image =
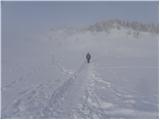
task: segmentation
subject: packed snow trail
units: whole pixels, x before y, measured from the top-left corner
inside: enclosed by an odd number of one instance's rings
[[[63,85],[58,88],[57,90],[53,91],[53,93],[51,97],[49,99],[47,105],[44,110],[44,118],[69,118],[71,117],[72,109],[77,106],[76,105],[79,101],[80,98],[84,91],[83,92],[83,87],[84,87],[87,81],[85,81],[86,71],[86,63],[83,63],[80,67],[69,79],[65,81]]]
[[[79,102],[80,98],[84,92],[84,87],[87,81],[84,81],[87,79],[85,79],[87,71],[86,72],[87,64],[86,62],[83,62],[80,66],[78,70],[74,73],[66,80],[65,80],[63,84],[58,87],[56,88],[58,89],[53,89],[54,86],[55,88],[54,84],[50,83],[45,83],[38,85],[32,89],[28,91],[15,100],[14,101],[8,109],[10,111],[6,114],[2,115],[2,117],[7,118],[21,118],[23,115],[23,117],[32,118],[70,118],[71,116],[72,111],[78,102]],[[41,92],[42,91],[44,95],[45,94],[42,99],[45,101],[37,100],[39,101],[36,100],[39,95]],[[53,88],[49,90],[47,90],[52,93],[51,94],[50,96],[49,93],[45,93],[48,92],[42,90],[47,88],[44,87],[49,87],[46,89],[51,87]],[[34,110],[36,111],[30,110],[33,108],[29,108],[29,107],[31,103],[32,107],[36,106],[39,107]],[[43,102],[43,106],[38,106],[35,104],[40,104],[36,102]],[[39,112],[39,113],[36,112],[40,111]]]
[[[62,82],[59,78],[58,80],[60,84],[55,85],[55,81],[47,81],[46,83],[40,84],[33,88],[27,91],[14,101],[12,105],[9,108],[9,112],[1,116],[4,118],[57,118],[61,119],[66,118],[100,118],[98,119],[105,118],[131,118],[131,117],[135,118],[134,114],[140,118],[146,116],[151,117],[154,115],[151,113],[145,112],[141,114],[137,111],[131,108],[126,107],[127,105],[132,106],[135,101],[135,97],[126,92],[124,92],[116,87],[112,81],[107,81],[110,79],[103,79],[101,75],[97,71],[97,67],[94,62],[89,63],[83,62],[80,66],[78,70],[72,73],[67,70],[60,64],[58,66],[63,74],[68,74],[69,78],[66,77]],[[101,95],[97,92],[103,93],[103,90],[105,90],[103,95]],[[133,102],[124,104],[124,101]],[[104,95],[108,99],[103,99]],[[111,102],[110,97],[112,100]]]
[[[87,77],[86,76],[87,83],[85,87],[85,93],[83,97],[83,99],[79,104],[79,108],[77,108],[74,114],[74,118],[103,118],[103,117],[105,113],[104,109],[109,109],[113,106],[112,103],[110,103],[106,102],[106,103],[100,99],[97,95],[95,90],[97,86],[96,85],[96,80],[101,80],[101,78],[99,78],[95,75],[97,74],[95,70],[95,66],[94,63],[91,63],[89,66],[88,64]],[[107,84],[106,88],[107,87],[108,87],[110,83],[106,82]]]
[[[6,112],[6,111],[11,108],[10,107],[14,106],[12,105],[18,102],[16,101],[18,101],[27,95],[31,93],[41,86],[44,86],[44,84],[48,84],[52,85],[53,84],[54,86],[53,80],[44,80],[46,81],[42,81],[36,85],[31,86],[25,89],[20,92],[19,91],[18,97],[15,98],[17,99],[12,100],[12,103],[7,105],[6,107],[2,108],[2,110]],[[45,70],[42,70],[42,68],[44,69],[44,67],[45,67],[46,70],[47,68],[47,66],[45,66],[43,67],[42,66],[42,65],[35,68],[32,68],[32,70],[20,77],[20,78],[13,81],[7,84],[6,86],[2,87],[2,91],[5,91],[11,88],[11,87],[15,87],[17,84],[17,83],[19,84],[20,82],[20,84],[28,79],[27,77],[30,76],[31,80],[33,78],[33,74],[38,73],[40,74],[41,71],[43,71]],[[52,70],[54,67],[54,70],[56,66],[58,68],[61,73],[63,77],[66,77],[71,75],[72,74],[74,73],[70,70],[66,69],[62,66],[58,60],[55,60],[55,58],[54,58],[54,62],[52,62],[51,67]],[[60,80],[58,78],[55,82],[56,84],[56,81]]]

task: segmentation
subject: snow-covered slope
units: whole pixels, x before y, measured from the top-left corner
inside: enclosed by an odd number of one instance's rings
[[[7,46],[8,42],[4,43],[6,47],[2,51],[2,118],[158,118],[158,38],[157,29],[152,26],[144,27],[144,25],[138,28],[132,24],[127,23],[127,25],[118,21],[110,22],[104,24],[100,23],[84,28],[72,28],[70,27],[51,29],[42,35],[34,37],[34,40],[22,40],[18,50],[13,47],[12,52]],[[91,63],[87,65],[85,58],[86,52],[90,52],[92,56]]]

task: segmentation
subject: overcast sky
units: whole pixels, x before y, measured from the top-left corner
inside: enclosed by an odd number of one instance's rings
[[[45,26],[50,25],[56,26],[71,25],[78,25],[91,24],[101,20],[112,19],[117,18],[126,20],[127,19],[133,21],[141,21],[147,23],[158,23],[158,1],[156,2],[140,2],[136,1],[130,2],[98,2],[66,2],[58,2],[54,1],[46,2],[35,2],[31,1],[29,2],[2,2],[2,19],[5,19],[5,23],[6,21],[8,25],[17,25],[24,24],[28,26],[29,25],[41,26],[41,25]]]
[[[10,1],[6,2],[2,1],[2,41],[2,45],[4,41],[11,41],[9,42],[11,45],[12,41],[15,45],[16,44],[15,40],[27,39],[26,36],[31,36],[28,34],[36,34],[35,32],[45,31],[49,29],[54,26],[61,26],[70,25],[75,26],[93,24],[99,21],[103,21],[105,20],[117,18],[120,19],[134,21],[140,21],[146,23],[158,23],[158,1],[154,2],[147,2],[143,1],[141,2],[137,1],[129,2],[111,2],[107,1],[99,2],[82,2],[84,1],[78,2],[65,2],[60,1],[60,2],[53,1],[43,2],[45,1],[37,2],[30,1],[26,2],[22,1],[16,2]],[[13,41],[12,39],[14,39],[14,43]]]

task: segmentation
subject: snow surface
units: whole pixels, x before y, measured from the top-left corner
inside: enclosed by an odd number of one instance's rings
[[[149,32],[138,31],[128,28],[124,28],[118,29],[114,28],[107,31],[93,31],[85,29],[64,27],[59,29],[52,29],[41,35],[37,36],[30,40],[21,40],[19,47],[8,48],[9,40],[6,42],[2,42],[2,69],[3,67],[2,76],[2,118],[105,118],[158,118],[158,73],[158,34]],[[92,56],[91,63],[87,65],[85,58],[86,52],[90,52]],[[136,35],[135,36],[135,32],[140,34]]]

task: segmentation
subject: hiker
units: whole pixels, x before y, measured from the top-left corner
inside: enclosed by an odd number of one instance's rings
[[[91,56],[89,52],[88,52],[86,56],[87,62],[88,63],[90,63]]]

